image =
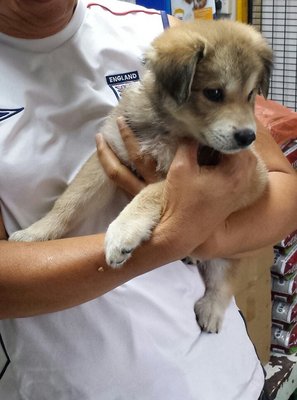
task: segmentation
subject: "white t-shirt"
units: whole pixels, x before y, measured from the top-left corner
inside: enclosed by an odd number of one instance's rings
[[[202,333],[196,323],[193,307],[195,301],[203,295],[204,285],[196,269],[177,261],[137,278],[94,300],[68,310],[35,317],[4,320],[0,322],[0,400],[159,400],[255,400],[259,397],[264,381],[262,368],[246,332],[244,323],[234,302],[228,308],[221,333],[215,335]],[[9,234],[18,229],[25,228],[45,214],[95,148],[94,134],[99,131],[107,114],[118,101],[118,95],[124,85],[142,74],[141,60],[143,52],[150,42],[164,28],[159,13],[146,13],[141,7],[113,0],[100,0],[100,5],[87,6],[87,2],[80,0],[70,24],[59,33],[45,39],[33,40],[16,39],[0,33],[0,203],[5,226]],[[95,203],[87,206],[83,220],[72,234],[78,235],[103,231],[127,201],[124,194],[118,191],[111,204],[99,215],[94,211]]]

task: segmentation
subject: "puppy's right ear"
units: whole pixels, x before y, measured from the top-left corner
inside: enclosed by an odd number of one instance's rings
[[[269,87],[271,74],[273,66],[273,54],[271,49],[268,46],[262,50],[260,54],[263,65],[263,69],[259,84],[259,94],[261,94],[266,98],[268,97]]]
[[[174,99],[178,105],[185,103],[189,98],[191,91],[191,87],[196,70],[197,63],[205,56],[207,44],[205,40],[196,32],[178,26],[167,30],[161,35],[155,39],[150,50],[147,52],[145,60],[147,66],[155,76],[157,85]]]

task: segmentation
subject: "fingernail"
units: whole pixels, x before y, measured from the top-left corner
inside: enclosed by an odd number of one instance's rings
[[[120,129],[124,129],[126,126],[125,120],[123,116],[121,116],[117,118],[117,124],[119,128]]]

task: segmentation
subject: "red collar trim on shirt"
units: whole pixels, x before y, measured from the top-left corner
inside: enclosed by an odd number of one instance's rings
[[[87,6],[87,8],[91,8],[93,6],[99,6],[103,9],[115,15],[121,16],[122,15],[126,15],[132,13],[140,13],[151,14],[155,14],[160,15],[160,12],[156,11],[145,10],[133,9],[128,11],[120,12],[115,12],[103,5],[98,3],[89,3]]]

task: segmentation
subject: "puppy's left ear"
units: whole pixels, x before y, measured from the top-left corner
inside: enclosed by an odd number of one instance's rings
[[[148,67],[155,76],[155,81],[161,90],[161,93],[166,93],[172,97],[179,106],[187,101],[191,92],[191,87],[196,70],[197,63],[205,56],[207,44],[204,38],[192,29],[188,29],[185,27],[177,26],[166,31],[156,39],[154,41],[151,49],[147,52],[145,61]]]
[[[263,65],[263,69],[262,73],[260,77],[259,88],[259,94],[262,94],[266,99],[269,93],[270,79],[273,67],[273,54],[271,49],[266,45],[265,44],[265,48],[261,50],[260,54]]]

